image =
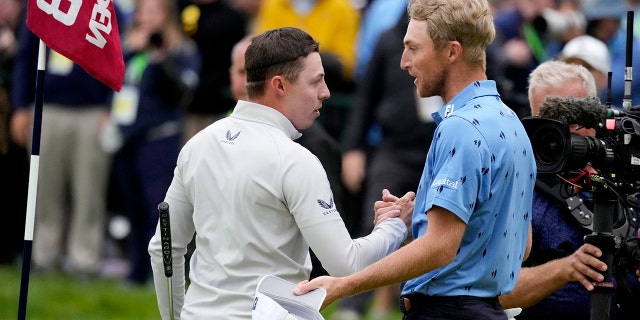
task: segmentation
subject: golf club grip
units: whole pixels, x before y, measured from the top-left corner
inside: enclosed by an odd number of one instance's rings
[[[171,277],[173,272],[172,267],[172,252],[171,233],[169,211],[169,204],[166,202],[161,202],[158,206],[161,239],[162,253],[163,257],[164,271],[166,277]]]

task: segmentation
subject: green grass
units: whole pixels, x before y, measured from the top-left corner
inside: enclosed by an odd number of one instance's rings
[[[32,320],[61,319],[93,319],[97,320],[108,319],[159,319],[155,294],[152,287],[148,286],[140,287],[127,287],[118,279],[99,279],[87,281],[79,281],[67,275],[62,274],[40,275],[32,273],[30,277],[26,313],[26,318]],[[15,267],[1,266],[0,271],[0,279],[3,279],[0,288],[0,319],[17,319],[21,272],[19,268]]]
[[[120,319],[133,320],[159,319],[154,289],[151,285],[139,287],[125,286],[121,279],[98,279],[87,281],[80,281],[70,276],[63,274],[40,275],[31,273],[29,284],[26,314],[26,319],[33,320],[65,319],[70,320],[116,320]],[[0,287],[0,319],[17,319],[21,272],[17,266],[0,266],[0,277],[2,281]],[[322,312],[326,319],[330,320],[336,304],[334,304]],[[401,312],[397,311],[388,317],[381,320],[401,319]]]

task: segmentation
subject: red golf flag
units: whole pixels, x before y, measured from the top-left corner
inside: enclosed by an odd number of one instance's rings
[[[124,64],[116,16],[112,0],[28,0],[27,27],[42,40],[47,46],[75,62],[91,75],[118,92],[121,88],[124,75]]]

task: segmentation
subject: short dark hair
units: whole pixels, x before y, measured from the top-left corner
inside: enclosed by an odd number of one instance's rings
[[[307,33],[300,29],[292,27],[284,27],[266,31],[263,33],[252,38],[251,44],[247,48],[245,55],[245,67],[247,78],[247,95],[249,98],[264,95],[264,81],[276,75],[281,75],[291,81],[295,81],[304,67],[302,59],[314,52],[319,52],[319,44]]]

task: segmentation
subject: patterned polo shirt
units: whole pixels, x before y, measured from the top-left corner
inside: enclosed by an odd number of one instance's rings
[[[528,227],[531,220],[532,196],[536,174],[536,165],[529,139],[517,115],[501,101],[494,81],[478,81],[470,84],[437,112],[432,114],[438,125],[428,155],[417,193],[412,230],[414,238],[424,235],[428,224],[426,212],[435,205],[451,211],[467,224],[457,255],[453,262],[404,283],[403,295],[416,292],[429,295],[468,295],[482,297],[493,297],[510,292],[514,288],[526,247]]]

